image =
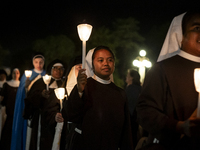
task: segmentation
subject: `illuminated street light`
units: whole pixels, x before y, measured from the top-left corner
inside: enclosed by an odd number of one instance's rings
[[[89,38],[91,34],[92,28],[92,26],[88,24],[79,24],[77,27],[80,40],[82,41],[82,67],[84,70],[85,66],[85,62],[86,50],[86,42]]]
[[[140,75],[140,80],[142,84],[143,84],[143,83],[145,76],[145,68],[150,68],[152,65],[148,58],[144,56],[146,56],[146,51],[144,50],[142,50],[139,52],[140,56],[136,57],[137,58],[133,61],[133,65],[139,68],[139,71],[138,71]]]

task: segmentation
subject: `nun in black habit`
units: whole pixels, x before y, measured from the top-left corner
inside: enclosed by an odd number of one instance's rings
[[[24,116],[22,116],[26,119],[32,119],[31,123],[32,133],[31,135],[30,150],[35,150],[39,147],[40,150],[51,150],[55,132],[56,121],[55,118],[58,113],[59,115],[60,109],[60,102],[56,97],[54,91],[55,88],[61,87],[63,81],[62,79],[64,71],[64,63],[60,60],[56,59],[49,64],[47,68],[47,73],[51,74],[51,79],[49,85],[49,90],[46,89],[46,85],[43,79],[44,78],[41,78],[33,84],[32,88],[31,89],[27,94],[27,98],[25,98],[25,103]],[[52,101],[56,101],[57,107],[51,107]]]

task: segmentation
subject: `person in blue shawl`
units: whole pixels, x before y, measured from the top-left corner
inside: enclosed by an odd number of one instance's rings
[[[45,70],[43,70],[45,59],[43,55],[41,54],[36,54],[33,58],[32,60],[34,68],[34,69],[30,70],[32,71],[32,75],[28,78],[27,79],[24,73],[23,75],[20,81],[21,81],[17,91],[16,100],[14,111],[14,116],[13,120],[12,133],[11,146],[11,150],[25,150],[26,146],[27,125],[27,119],[26,121],[23,117],[24,105],[24,100],[26,96],[26,91],[28,91],[36,80],[40,78],[46,74]]]

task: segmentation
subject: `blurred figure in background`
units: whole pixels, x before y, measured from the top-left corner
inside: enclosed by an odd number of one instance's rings
[[[30,145],[29,150],[38,150],[36,149],[45,150],[51,150],[55,132],[55,129],[57,122],[62,122],[64,121],[60,112],[60,101],[56,98],[55,94],[54,89],[61,87],[63,81],[62,79],[65,68],[64,64],[61,60],[55,59],[48,65],[47,69],[47,73],[52,76],[49,85],[49,90],[48,90],[43,78],[38,79],[32,86],[25,99],[25,106],[24,113],[23,117],[26,119],[31,119],[31,123],[30,126],[32,129]]]
[[[138,100],[139,96],[141,92],[141,88],[140,77],[139,73],[135,70],[131,69],[129,69],[127,73],[126,80],[127,85],[126,86],[125,90],[128,100],[128,105],[131,117],[131,122],[132,134],[133,140],[133,144],[135,147],[138,141],[138,123],[136,121],[136,112],[135,110],[136,104]]]
[[[0,149],[5,150],[10,150],[11,139],[12,131],[13,117],[14,113],[14,109],[16,96],[17,90],[19,86],[20,82],[19,80],[20,76],[20,72],[18,68],[14,68],[12,72],[12,80],[8,81],[4,83],[3,88],[0,94],[0,101],[2,105],[6,107],[6,115],[7,115],[4,127],[3,126],[2,134],[0,142]]]
[[[36,81],[40,78],[45,75],[45,70],[43,69],[44,65],[45,59],[43,55],[39,53],[38,53],[34,55],[32,59],[32,63],[34,68],[30,71],[32,71],[32,74],[30,78],[26,78],[25,74],[23,74],[21,78],[19,87],[18,88],[16,98],[14,110],[14,114],[12,131],[11,150],[25,150],[26,144],[30,142],[26,142],[26,139],[29,139],[29,134],[27,137],[27,120],[24,120],[23,116],[24,104],[24,100],[26,96],[26,92],[31,89],[31,87],[35,81]]]

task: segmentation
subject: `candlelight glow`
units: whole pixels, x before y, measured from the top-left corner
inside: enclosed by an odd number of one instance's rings
[[[200,68],[196,68],[194,71],[194,79],[195,87],[197,92],[200,92]]]
[[[30,70],[25,70],[25,76],[28,78],[30,78],[32,74],[32,71]]]
[[[64,99],[65,95],[65,88],[57,88],[54,90],[57,98],[61,100]]]
[[[47,75],[43,76],[43,79],[45,84],[49,84],[51,79],[51,76],[46,74]]]

